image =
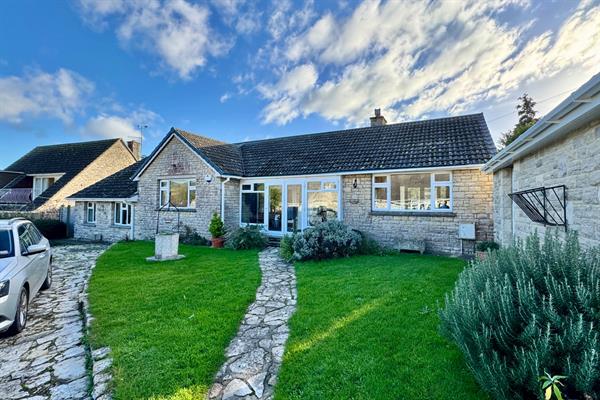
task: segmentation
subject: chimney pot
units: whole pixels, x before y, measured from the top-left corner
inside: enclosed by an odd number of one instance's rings
[[[383,126],[387,124],[387,122],[385,118],[381,113],[381,109],[377,107],[374,111],[375,116],[374,117],[370,117],[371,127],[379,126]]]
[[[141,143],[135,140],[127,141],[127,145],[133,154],[136,160],[139,161],[141,158]]]

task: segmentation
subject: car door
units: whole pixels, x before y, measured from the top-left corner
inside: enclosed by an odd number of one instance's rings
[[[29,246],[35,244],[35,237],[31,234],[30,223],[23,223],[18,228],[18,234],[21,256],[22,261],[26,264],[25,268],[27,281],[30,283],[31,287],[30,300],[36,294],[43,281],[41,276],[42,272],[42,262],[40,256],[42,253],[28,255],[27,250]]]

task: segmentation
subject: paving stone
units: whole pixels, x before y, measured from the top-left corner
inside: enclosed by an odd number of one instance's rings
[[[249,308],[236,336],[230,344],[226,352],[227,359],[217,374],[208,396],[212,400],[236,399],[255,400],[272,400],[273,391],[289,331],[287,322],[295,310],[296,282],[293,266],[285,262],[279,257],[277,249],[271,248],[260,253],[259,261],[262,273],[262,282],[257,291],[255,302]]]
[[[0,399],[90,399],[87,391],[88,379],[85,365],[84,348],[80,345],[83,335],[83,324],[80,317],[79,301],[86,298],[85,292],[87,282],[96,259],[109,246],[100,244],[76,244],[65,246],[53,246],[53,283],[50,289],[39,292],[30,304],[28,325],[24,331],[14,336],[0,335],[2,354],[0,364]],[[31,393],[24,392],[26,387]]]

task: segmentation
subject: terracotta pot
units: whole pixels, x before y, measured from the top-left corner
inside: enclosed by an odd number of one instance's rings
[[[223,248],[225,240],[224,238],[212,238],[211,242],[213,248]]]
[[[485,260],[487,256],[487,252],[485,251],[476,251],[475,255],[476,255],[477,260],[481,261]]]

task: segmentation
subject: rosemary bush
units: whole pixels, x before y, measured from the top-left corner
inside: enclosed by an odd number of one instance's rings
[[[297,260],[322,259],[340,257],[344,257],[356,254],[359,250],[361,242],[361,235],[357,232],[350,229],[340,221],[336,220],[330,220],[309,228],[294,235],[293,246],[293,258]]]
[[[563,394],[569,399],[600,398],[600,341],[600,249],[581,251],[576,234],[569,234],[564,243],[554,236],[547,235],[542,244],[536,234],[524,241],[492,253],[484,260],[475,262],[461,274],[454,289],[446,298],[445,309],[440,311],[443,332],[458,345],[479,384],[495,399],[528,399],[543,398],[538,378],[546,373],[565,376]]]

